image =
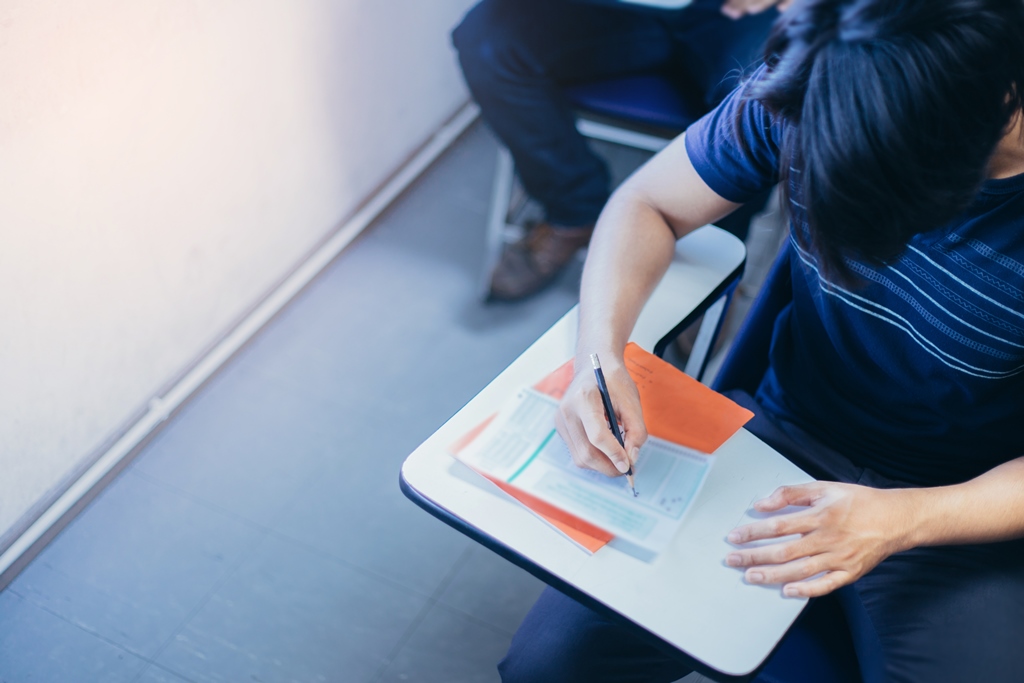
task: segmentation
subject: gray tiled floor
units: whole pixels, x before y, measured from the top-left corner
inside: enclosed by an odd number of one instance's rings
[[[266,681],[496,681],[495,664],[542,585],[527,574],[464,539],[405,500],[396,483],[402,459],[574,303],[578,269],[550,291],[522,306],[485,307],[474,301],[495,149],[489,134],[477,125],[175,417],[127,470],[0,595],[0,683],[27,681]]]
[[[145,661],[65,620],[21,597],[10,589],[0,594],[0,682],[9,683],[20,681],[68,681],[81,680],[108,681],[115,683],[133,681],[146,664]]]
[[[537,580],[452,531],[402,498],[396,481],[404,457],[576,302],[577,267],[554,288],[524,305],[486,307],[475,300],[495,149],[490,135],[478,124],[192,400],[117,479],[0,595],[0,683],[39,681],[182,683],[216,681],[489,682],[514,630],[542,588]],[[634,152],[609,149],[620,177],[643,158]]]

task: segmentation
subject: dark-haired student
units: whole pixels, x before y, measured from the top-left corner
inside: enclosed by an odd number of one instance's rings
[[[774,585],[787,596],[820,596],[837,590],[848,617],[865,681],[1020,681],[1024,676],[1024,247],[1024,4],[1019,0],[797,0],[776,24],[766,49],[766,67],[618,189],[601,215],[586,264],[582,289],[576,377],[562,405],[558,426],[578,464],[613,476],[623,471],[646,436],[635,387],[621,364],[624,345],[641,307],[671,260],[674,241],[781,179],[790,202],[793,300],[776,322],[767,373],[754,397],[736,392],[733,397],[757,413],[749,429],[821,481],[780,489],[755,505],[763,511],[804,508],[736,529],[729,535],[736,548],[724,559],[753,583]],[[674,681],[687,673],[682,664],[640,640],[627,624],[609,620],[548,588],[525,620],[499,668],[504,681]],[[625,429],[625,450],[610,437],[587,357],[599,353]],[[752,548],[748,541],[792,535],[799,539]]]

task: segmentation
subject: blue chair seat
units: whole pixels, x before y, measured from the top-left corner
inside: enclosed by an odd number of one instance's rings
[[[617,78],[576,85],[567,88],[567,96],[576,108],[596,114],[647,126],[652,126],[678,131],[684,130],[706,112],[706,108],[699,93],[686,91],[678,87],[662,76],[650,74]]]

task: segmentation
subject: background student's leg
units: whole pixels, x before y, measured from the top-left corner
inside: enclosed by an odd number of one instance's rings
[[[671,683],[690,673],[688,668],[639,637],[634,627],[623,621],[604,617],[549,587],[544,591],[519,628],[505,658],[498,666],[503,683],[533,683],[551,681],[562,683]]]
[[[647,13],[559,0],[483,0],[468,13],[453,34],[464,76],[486,122],[510,149],[525,190],[545,208],[547,221],[560,226],[581,226],[594,223],[609,194],[608,170],[575,129],[574,116],[561,88],[566,82],[590,80],[651,69],[670,61],[673,45],[664,24]]]
[[[763,61],[763,49],[772,25],[779,15],[777,10],[771,9],[736,20],[724,16],[720,10],[723,0],[695,0],[686,10],[671,21],[671,32],[675,50],[672,61],[676,72],[686,74],[703,94],[709,109],[715,106]]]
[[[715,106],[762,63],[764,45],[774,21],[779,15],[777,10],[771,9],[736,21],[724,16],[720,10],[723,0],[697,0],[671,22],[671,31],[674,49],[671,72],[681,79],[704,94],[705,102],[709,110]],[[741,238],[746,240],[751,218],[765,207],[770,193],[766,191],[715,224]]]

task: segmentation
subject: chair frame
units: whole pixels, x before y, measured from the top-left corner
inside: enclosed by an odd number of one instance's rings
[[[523,195],[516,179],[513,159],[507,147],[499,146],[487,225],[486,250],[479,290],[480,299],[486,299],[489,291],[490,275],[497,263],[502,247],[508,240],[508,236],[520,233],[522,229],[512,221]],[[702,323],[684,370],[689,375],[699,380],[703,377],[711,357],[711,351],[724,322],[725,315],[739,279],[729,283],[710,305],[688,317],[660,342],[654,353],[663,356],[669,343],[703,315]],[[667,131],[661,135],[630,127],[626,124],[615,124],[579,112],[576,125],[578,132],[586,138],[598,140],[655,153],[665,148],[678,133]]]
[[[847,674],[860,681],[860,670],[854,652],[847,622],[840,604],[848,587],[835,594],[814,599],[812,606],[805,612],[770,658],[755,683],[770,683],[792,680],[788,675],[795,671],[807,670],[809,657],[813,659],[816,667],[831,669],[829,681],[834,681]],[[740,389],[753,396],[770,363],[769,354],[776,319],[793,297],[791,269],[793,246],[788,242],[783,244],[773,263],[758,295],[739,329],[711,386],[717,392]]]

